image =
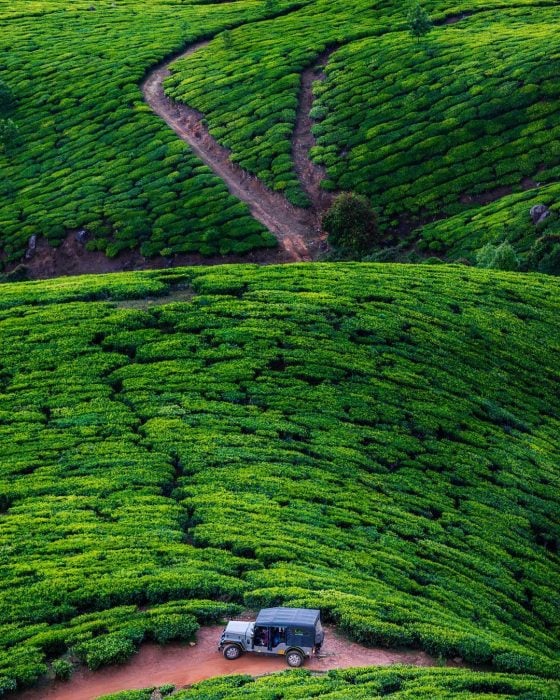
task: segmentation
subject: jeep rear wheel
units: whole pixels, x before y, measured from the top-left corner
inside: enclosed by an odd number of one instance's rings
[[[231,644],[226,646],[223,650],[223,655],[226,659],[230,660],[234,660],[240,657],[242,652],[238,645]]]
[[[295,650],[291,650],[287,653],[286,658],[287,664],[291,667],[299,667],[303,664],[304,658],[300,651]]]

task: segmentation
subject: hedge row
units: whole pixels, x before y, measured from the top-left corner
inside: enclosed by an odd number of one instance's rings
[[[442,266],[435,268],[347,264],[258,268],[250,265],[98,277],[93,301],[84,300],[88,279],[5,285],[0,288],[1,385],[0,440],[0,675],[20,684],[32,682],[48,663],[73,647],[92,666],[129,655],[143,638],[165,639],[190,633],[196,620],[227,611],[223,604],[205,613],[196,601],[204,598],[253,607],[283,603],[316,606],[355,638],[369,644],[413,646],[505,670],[558,675],[558,472],[558,289],[552,279]],[[146,292],[163,294],[156,304],[126,302]],[[190,284],[191,299],[177,302],[172,289]]]
[[[436,698],[475,700],[498,700],[518,698],[525,700],[555,700],[560,692],[559,682],[541,680],[534,677],[484,673],[454,669],[418,669],[397,666],[389,668],[368,668],[331,671],[323,676],[317,677],[304,670],[290,671],[256,679],[246,675],[223,677],[201,682],[186,690],[179,691],[172,696],[178,700],[264,700],[271,698],[278,700],[293,700],[319,697],[333,700],[364,699],[386,697],[396,700],[432,700]],[[148,700],[148,691],[138,690],[114,694],[99,700]]]
[[[33,3],[29,13],[3,15],[6,27],[0,38],[0,80],[4,80],[17,98],[17,109],[13,116],[20,128],[21,145],[10,154],[0,153],[0,247],[5,261],[17,261],[25,252],[30,235],[45,236],[52,245],[59,245],[69,232],[84,228],[90,233],[88,247],[113,256],[124,250],[139,247],[145,256],[179,253],[226,254],[275,245],[275,239],[250,216],[247,206],[230,195],[223,181],[210,171],[143,101],[139,85],[147,70],[186,44],[230,26],[263,17],[263,3],[242,2],[205,5],[159,2],[121,2],[101,1],[75,3]]]

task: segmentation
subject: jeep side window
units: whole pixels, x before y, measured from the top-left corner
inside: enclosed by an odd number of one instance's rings
[[[272,646],[275,647],[282,643],[286,643],[286,629],[281,627],[275,627],[271,629],[272,633]]]
[[[254,642],[255,646],[268,646],[269,636],[269,632],[268,628],[264,627],[259,627],[255,629]]]

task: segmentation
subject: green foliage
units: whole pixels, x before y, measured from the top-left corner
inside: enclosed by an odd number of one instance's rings
[[[368,700],[372,698],[389,697],[393,700],[433,700],[437,698],[460,700],[500,700],[504,698],[524,700],[555,700],[560,692],[560,684],[555,681],[545,681],[532,676],[518,676],[474,671],[465,669],[433,668],[410,668],[397,666],[389,668],[368,668],[337,670],[315,677],[305,670],[289,671],[258,678],[243,676],[220,677],[199,683],[174,695],[177,700],[268,700],[306,700],[312,697],[319,697],[328,700]],[[99,700],[144,700],[143,691],[128,691],[124,693],[108,696]]]
[[[550,233],[538,238],[529,252],[528,257],[528,265],[529,269],[548,274],[560,275],[560,233]]]
[[[0,147],[0,246],[2,261],[15,262],[22,258],[30,235],[45,236],[52,245],[59,245],[69,233],[84,227],[90,235],[89,247],[111,256],[135,248],[147,256],[184,253],[219,256],[223,251],[240,253],[275,245],[275,239],[251,217],[247,206],[231,196],[224,182],[210,171],[144,102],[139,86],[147,70],[190,42],[263,17],[261,3],[245,2],[214,4],[135,0],[95,0],[93,11],[89,2],[72,2],[68,6],[59,0],[39,1],[14,13],[8,3],[1,0],[0,70],[18,98],[17,113],[18,139],[12,125],[4,125],[5,148]]]
[[[197,627],[251,607],[280,603],[321,607],[324,616],[360,642],[406,646],[504,669],[553,677],[558,674],[558,493],[558,383],[559,289],[553,278],[455,266],[327,264],[271,267],[235,266],[163,270],[2,285],[0,289],[0,455],[0,675],[6,684],[25,686],[46,672],[48,663],[74,649],[93,667],[127,659],[144,640],[189,639]]]
[[[56,678],[64,680],[68,680],[71,676],[73,671],[73,667],[71,663],[64,659],[57,659],[52,662],[52,670],[54,671]]]
[[[227,30],[225,30],[221,35],[222,41],[225,49],[229,49],[233,46],[233,41],[231,31]]]
[[[11,119],[5,117],[12,112],[16,103],[12,90],[0,79],[0,152],[3,150],[7,155],[11,155],[15,150],[21,141],[18,128],[15,122]]]
[[[223,3],[195,3],[98,0],[92,12],[87,3],[73,3],[70,12],[60,0],[34,3],[32,12],[18,12],[2,0],[0,18],[7,27],[0,40],[6,80],[17,95],[21,144],[0,155],[0,243],[5,261],[19,261],[31,235],[44,235],[57,246],[71,230],[83,227],[90,233],[89,247],[113,256],[136,247],[146,256],[198,253],[205,255],[239,254],[276,244],[269,234],[142,101],[137,87],[148,69],[189,42],[212,36],[209,45],[173,65],[166,92],[202,112],[213,135],[230,150],[234,161],[300,206],[307,203],[292,165],[292,142],[302,71],[315,63],[325,48],[337,46],[325,69],[326,79],[315,81],[313,161],[327,169],[324,189],[361,193],[375,206],[380,231],[401,231],[400,223],[423,222],[444,214],[447,218],[413,235],[411,242],[448,259],[469,258],[487,242],[503,243],[502,219],[511,220],[518,190],[534,182],[555,183],[560,169],[559,122],[558,6],[525,0],[512,4],[472,0],[458,7],[436,0],[425,7],[434,21],[429,52],[407,39],[408,28],[401,5],[363,0],[305,0]],[[533,243],[525,226],[506,233],[523,265]],[[478,216],[492,218],[492,240]],[[498,216],[492,197],[507,197]],[[554,259],[535,269],[554,269]],[[443,19],[463,19],[447,26]]]
[[[76,648],[76,651],[79,655],[87,664],[91,670],[96,670],[102,665],[122,663],[128,660],[136,650],[134,643],[127,635],[120,633],[114,633],[95,638],[83,643]]]
[[[181,640],[186,641],[194,639],[199,626],[194,617],[183,614],[167,614],[160,616],[156,616],[152,618],[152,624],[151,631],[154,638],[159,644],[164,644],[172,640]]]
[[[19,130],[15,122],[11,119],[4,120],[0,120],[0,145],[6,154],[10,156],[21,142]]]
[[[354,253],[361,253],[372,247],[378,235],[376,227],[375,214],[366,198],[352,193],[340,193],[335,199],[329,210],[323,217],[322,224],[328,234],[329,243],[336,249],[345,250]]]
[[[105,696],[103,696],[103,700],[151,700],[154,688],[149,688],[141,690],[128,690],[115,693]]]
[[[11,89],[4,81],[0,80],[0,115],[5,115],[9,113],[14,109],[16,102],[15,98]]]
[[[325,47],[339,46],[328,59],[325,81],[316,81],[313,88],[322,119],[312,127],[317,143],[311,150],[312,160],[328,169],[323,187],[366,195],[378,213],[381,230],[392,230],[394,219],[423,221],[435,214],[453,215],[468,209],[464,221],[477,239],[469,254],[486,243],[484,226],[477,226],[476,213],[511,188],[513,193],[531,178],[542,183],[558,180],[560,69],[557,6],[528,0],[512,5],[472,0],[459,6],[437,1],[425,6],[434,21],[429,52],[408,39],[408,28],[401,4],[382,3],[373,5],[365,0],[313,0],[300,9],[268,22],[245,25],[234,30],[235,50],[225,51],[217,40],[175,65],[166,88],[169,94],[203,112],[215,137],[232,151],[234,160],[272,187],[293,194],[299,187],[292,169],[278,173],[273,166],[281,156],[291,158],[291,145],[302,70],[314,64]],[[456,226],[451,234],[462,237],[463,230]],[[452,24],[443,24],[444,18],[458,19],[464,18]]]
[[[556,236],[560,235],[560,221],[558,217],[558,210],[560,199],[560,185],[552,183],[534,190],[502,196],[498,201],[489,203],[476,210],[471,209],[434,223],[426,225],[414,234],[421,236],[420,247],[426,249],[435,244],[446,250],[447,259],[456,259],[465,258],[471,262],[475,262],[477,251],[489,243],[495,247],[507,241],[513,247],[523,270],[545,272],[549,274],[558,274],[555,262],[556,250]],[[529,214],[531,207],[543,199],[550,208],[551,214],[543,223],[536,226],[532,223]]]
[[[505,242],[496,246],[490,243],[488,243],[476,253],[476,263],[478,267],[497,269],[507,271],[514,271],[519,269],[519,260],[511,244]]]
[[[433,29],[433,24],[426,10],[420,4],[416,3],[411,6],[407,14],[407,18],[410,34],[419,41],[421,37],[422,37],[429,33]]]

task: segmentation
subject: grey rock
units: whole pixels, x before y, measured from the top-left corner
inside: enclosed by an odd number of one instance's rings
[[[75,240],[80,244],[84,245],[87,241],[89,237],[88,233],[85,229],[81,229],[76,232],[75,236]]]
[[[25,253],[25,259],[31,259],[34,255],[36,251],[37,243],[37,237],[35,234],[29,237],[27,249]]]
[[[150,697],[150,700],[163,700],[163,697],[159,689],[155,689],[152,693]]]
[[[535,226],[545,220],[550,214],[550,212],[547,206],[543,204],[538,204],[531,207],[530,212],[530,216],[532,221]]]

